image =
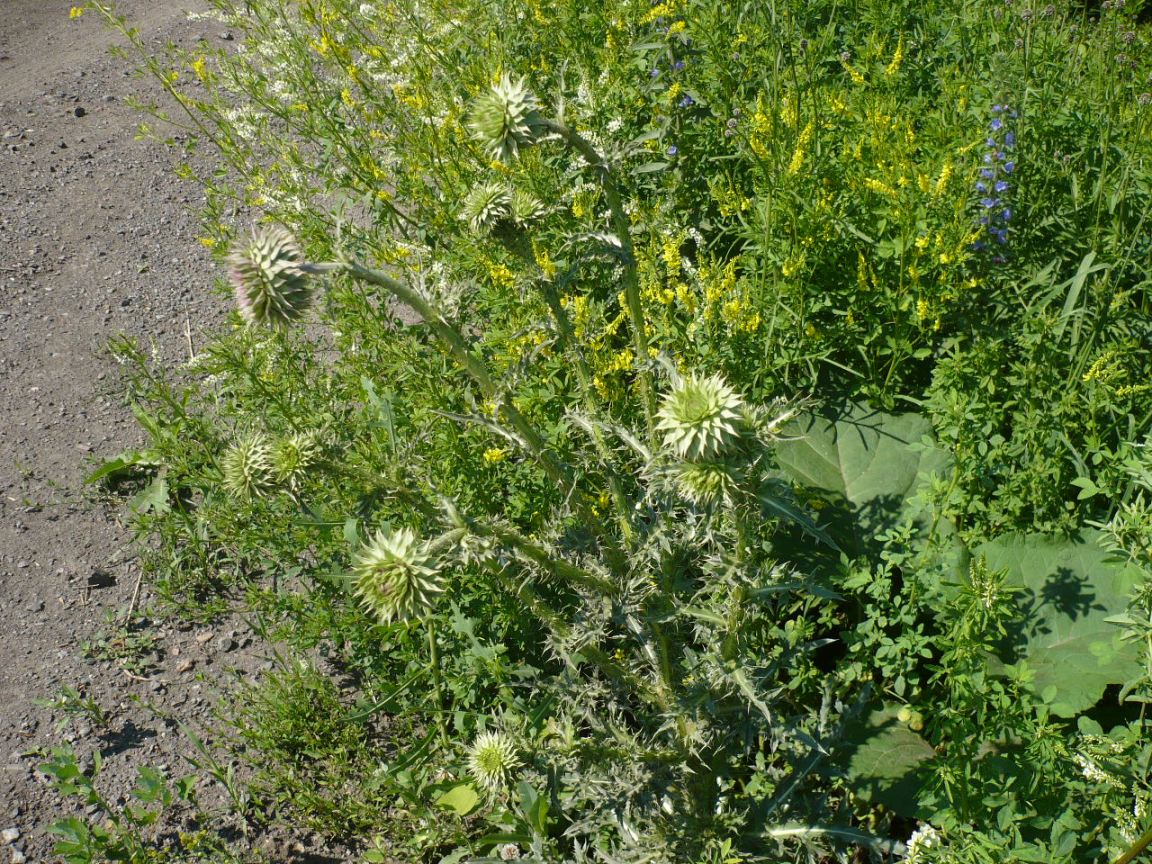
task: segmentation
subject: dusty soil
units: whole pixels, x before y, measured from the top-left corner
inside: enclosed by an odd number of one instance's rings
[[[149,640],[139,664],[117,659],[117,642],[106,660],[87,658],[84,645],[126,636],[119,627],[129,609],[149,609],[147,582],[138,590],[140,574],[128,531],[118,522],[116,507],[95,504],[81,482],[95,463],[141,441],[141,434],[117,394],[117,368],[103,348],[116,333],[134,336],[168,362],[182,362],[224,318],[226,304],[209,290],[218,269],[196,238],[200,190],[172,174],[179,153],[135,136],[140,117],[125,99],[160,99],[159,87],[130,73],[128,61],[109,56],[107,48],[119,41],[92,13],[70,21],[68,0],[0,0],[0,633],[0,864],[55,860],[48,825],[79,810],[52,789],[38,769],[46,749],[69,741],[85,765],[98,750],[106,763],[97,782],[114,802],[128,794],[138,765],[152,765],[179,777],[190,770],[183,756],[193,751],[171,714],[200,729],[210,723],[213,686],[230,667],[253,671],[262,663],[256,644],[232,622],[194,627],[159,621],[136,633]],[[149,46],[231,38],[212,22],[186,20],[197,0],[121,0],[119,6]],[[57,699],[63,687],[72,687],[100,705],[110,718],[105,728],[36,701]],[[291,861],[283,844],[272,857]]]

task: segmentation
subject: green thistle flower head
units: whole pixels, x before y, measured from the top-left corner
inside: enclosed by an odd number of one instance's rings
[[[710,507],[720,504],[730,504],[735,501],[743,475],[739,468],[723,462],[682,462],[672,468],[672,477],[679,491],[691,502],[702,507]]]
[[[313,291],[303,267],[305,259],[302,251],[289,233],[277,227],[255,229],[249,241],[234,248],[228,259],[231,281],[240,313],[248,324],[283,327],[300,318],[311,304]]]
[[[665,396],[658,413],[659,421],[656,427],[664,433],[664,444],[680,458],[691,461],[713,460],[730,452],[746,430],[746,408],[741,397],[718,376],[705,378],[691,375],[678,381],[670,393]]]
[[[313,431],[294,433],[286,438],[280,439],[272,446],[270,454],[270,467],[275,480],[295,492],[307,473],[319,460],[323,449],[319,434]]]
[[[433,609],[437,596],[445,590],[443,575],[426,542],[418,540],[414,532],[407,528],[392,532],[381,530],[355,555],[352,569],[354,590],[365,609],[385,624],[395,620],[406,621],[421,617]]]
[[[530,93],[523,78],[513,81],[505,74],[488,92],[478,97],[473,105],[469,127],[473,134],[492,158],[507,162],[517,158],[520,148],[532,144],[543,121],[537,101]]]
[[[519,190],[515,190],[512,195],[510,211],[512,220],[521,225],[531,222],[543,216],[546,211],[544,204],[538,199],[529,193]]]
[[[478,735],[469,749],[467,760],[468,771],[472,777],[489,795],[494,797],[510,786],[515,774],[522,766],[518,748],[510,736],[502,732],[488,731]]]
[[[489,231],[499,222],[510,217],[513,200],[512,194],[506,186],[500,183],[485,183],[473,189],[465,199],[460,217],[466,221],[473,232],[480,233]]]
[[[220,463],[223,476],[221,485],[234,497],[241,500],[247,500],[267,492],[273,485],[270,457],[270,448],[264,435],[257,432],[244,437],[231,445],[221,458]]]

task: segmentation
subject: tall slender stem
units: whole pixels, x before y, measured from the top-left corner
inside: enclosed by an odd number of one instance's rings
[[[648,367],[649,355],[646,325],[640,294],[638,268],[627,215],[624,211],[616,181],[608,161],[589,142],[568,126],[556,120],[546,120],[540,125],[557,135],[567,144],[582,155],[597,170],[610,212],[614,230],[619,241],[624,262],[624,295],[633,333],[635,361],[643,398],[649,438],[653,438],[656,411],[655,390]]]
[[[444,701],[440,654],[433,620],[431,616],[427,616],[424,621],[429,647],[432,672],[437,725],[442,745],[447,746],[448,740],[445,714],[446,710]]]
[[[473,353],[458,330],[448,323],[437,309],[409,286],[379,271],[365,267],[355,262],[344,262],[337,265],[312,265],[307,268],[310,272],[324,272],[334,269],[341,269],[359,279],[383,288],[418,314],[424,322],[445,342],[456,359],[477,384],[486,398],[495,399],[498,395],[497,387],[482,360]],[[501,404],[501,413],[539,461],[551,480],[567,488],[571,485],[568,473],[540,436],[510,401]]]
[[[1145,831],[1129,849],[1114,862],[1114,864],[1128,864],[1133,861],[1147,848],[1152,844],[1152,827],[1149,830]]]

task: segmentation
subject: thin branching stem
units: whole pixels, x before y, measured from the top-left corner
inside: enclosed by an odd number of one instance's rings
[[[645,318],[641,301],[638,270],[628,217],[623,207],[618,186],[611,166],[606,158],[572,128],[556,120],[545,120],[542,125],[545,129],[557,135],[567,144],[583,156],[597,171],[608,205],[617,239],[620,243],[624,266],[624,295],[633,333],[635,361],[645,409],[646,422],[650,441],[654,436],[656,407],[654,385],[649,365],[649,349]]]

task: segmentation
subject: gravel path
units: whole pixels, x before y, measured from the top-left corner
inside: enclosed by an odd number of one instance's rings
[[[200,190],[172,174],[177,154],[153,141],[134,139],[139,119],[125,98],[160,99],[152,83],[129,75],[126,62],[106,53],[118,39],[92,14],[70,21],[69,3],[58,0],[0,0],[0,633],[0,821],[0,864],[53,860],[47,826],[75,808],[51,790],[36,768],[43,758],[34,751],[70,740],[83,760],[99,749],[107,761],[99,784],[115,799],[127,793],[138,765],[166,766],[178,775],[188,772],[181,755],[191,749],[174,723],[139,705],[134,696],[195,722],[207,719],[211,681],[226,667],[256,665],[245,636],[222,625],[195,629],[160,623],[149,631],[158,640],[148,668],[131,674],[115,663],[86,660],[82,646],[115,629],[109,618],[126,612],[139,575],[126,530],[116,522],[116,512],[87,502],[81,480],[96,459],[109,457],[142,440],[129,412],[116,396],[117,370],[102,348],[118,332],[137,337],[167,361],[178,362],[224,319],[223,303],[208,291],[217,268],[196,238]],[[209,22],[187,22],[185,12],[195,0],[120,0],[120,10],[137,26],[148,46],[223,38]],[[111,724],[101,731],[82,718],[57,728],[64,715],[35,701],[55,698],[64,685],[78,689],[110,712]]]

